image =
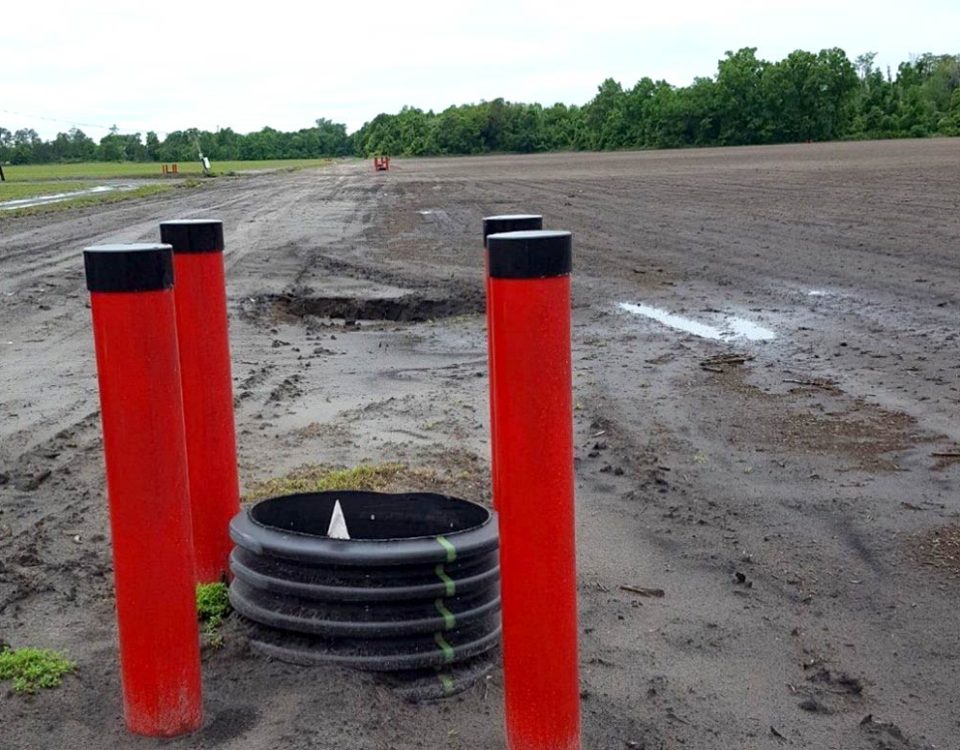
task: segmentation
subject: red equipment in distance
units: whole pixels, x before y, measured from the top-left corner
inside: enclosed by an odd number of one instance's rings
[[[378,172],[383,171],[389,171],[390,157],[388,156],[375,156],[373,162],[374,166],[374,170]]]

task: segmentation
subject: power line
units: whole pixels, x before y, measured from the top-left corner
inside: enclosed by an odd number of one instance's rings
[[[21,117],[52,122],[78,127],[92,128],[110,131],[113,126],[107,126],[49,117],[41,115],[26,113],[0,108],[0,112],[7,114],[15,115]]]

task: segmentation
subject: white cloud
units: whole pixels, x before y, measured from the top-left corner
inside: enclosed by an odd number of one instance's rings
[[[95,138],[114,122],[124,131],[229,126],[242,132],[268,125],[285,130],[309,126],[317,116],[346,122],[351,130],[382,111],[395,111],[406,103],[426,109],[499,96],[522,101],[585,103],[605,77],[612,76],[628,86],[644,75],[686,85],[697,75],[712,75],[725,51],[755,45],[761,56],[775,60],[798,48],[843,47],[851,58],[864,51],[877,51],[879,64],[894,66],[914,52],[959,52],[955,30],[960,27],[960,5],[954,0],[921,0],[907,5],[885,1],[769,0],[689,0],[685,3],[563,2],[545,0],[395,3],[376,0],[358,4],[294,3],[284,0],[254,5],[204,4],[179,0],[151,5],[101,0],[94,5],[58,1],[39,7],[20,3],[4,8],[3,65],[0,69],[0,125],[10,128],[34,127],[46,138],[77,123]]]

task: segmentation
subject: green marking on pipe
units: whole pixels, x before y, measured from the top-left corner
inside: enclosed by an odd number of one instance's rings
[[[446,552],[446,563],[453,563],[457,558],[456,548],[445,536],[441,535],[436,537],[436,541],[443,547]]]
[[[455,683],[451,675],[442,673],[438,673],[437,676],[441,684],[444,694],[448,696],[454,692],[455,688]]]
[[[452,663],[455,655],[453,647],[446,641],[442,633],[436,633],[434,638],[437,646],[443,653],[445,663]]]
[[[442,616],[444,620],[444,629],[449,630],[455,628],[455,615],[448,610],[445,605],[443,599],[437,599],[435,602],[435,607]]]
[[[450,597],[454,596],[456,591],[456,586],[455,582],[446,572],[442,563],[436,566],[435,573],[440,580],[445,584],[445,596]]]

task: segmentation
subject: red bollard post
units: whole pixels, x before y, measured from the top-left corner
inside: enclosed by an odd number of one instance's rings
[[[499,518],[507,747],[511,750],[580,750],[580,709],[578,663],[574,502],[570,281],[572,245],[570,232],[520,231],[487,236],[488,285],[493,379],[492,406],[496,413],[493,455],[496,472],[496,502]]]
[[[484,217],[482,225],[487,298],[488,302],[490,297],[489,291],[490,279],[486,266],[486,259],[487,237],[492,234],[517,231],[536,230],[542,229],[543,220],[541,215],[523,214]],[[489,303],[486,310],[488,339],[488,375],[490,384],[489,389],[491,398],[490,407],[490,424],[491,444],[495,444],[497,439],[497,418],[498,414],[493,402],[493,398],[496,392],[495,376],[496,372],[493,362],[492,331],[492,319]],[[497,465],[495,456],[491,455],[491,469],[494,505],[498,494]]]
[[[111,524],[124,712],[127,728],[134,733],[158,737],[178,736],[198,729],[202,722],[201,676],[185,442],[174,305],[171,248],[165,244],[91,246],[84,251],[87,286],[90,292],[100,397]]]
[[[227,580],[229,572],[229,557],[232,546],[229,536],[229,522],[239,511],[239,491],[223,251],[224,246],[222,222],[213,220],[185,220],[160,223],[161,242],[172,245],[176,283],[174,291],[179,346],[195,561],[198,582],[205,583]]]

